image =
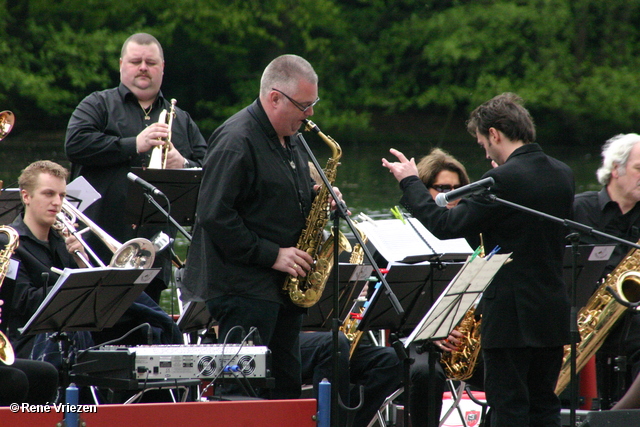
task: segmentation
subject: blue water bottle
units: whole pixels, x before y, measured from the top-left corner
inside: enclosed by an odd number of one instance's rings
[[[70,383],[70,385],[66,388],[65,399],[66,406],[65,411],[65,423],[66,427],[78,427],[79,423],[79,416],[77,411],[70,412],[69,409],[70,406],[77,406],[79,401],[79,390],[74,383]]]
[[[331,383],[325,378],[319,383],[318,392],[318,420],[317,427],[330,427],[331,415]]]

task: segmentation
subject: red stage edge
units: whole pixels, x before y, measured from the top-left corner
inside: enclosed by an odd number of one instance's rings
[[[96,413],[80,413],[80,419],[89,427],[135,426],[140,427],[175,426],[188,427],[224,427],[231,426],[254,427],[276,426],[281,427],[316,427],[315,419],[317,404],[315,399],[296,399],[294,400],[272,400],[213,402],[159,403],[119,405],[106,405],[92,406]],[[64,414],[56,412],[54,407],[50,407],[50,412],[13,413],[9,407],[1,407],[0,412],[0,426],[15,427],[54,426],[63,420]]]

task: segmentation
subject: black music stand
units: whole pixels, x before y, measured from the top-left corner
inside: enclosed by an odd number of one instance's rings
[[[338,271],[340,312],[338,315],[340,319],[344,319],[354,299],[356,299],[371,276],[373,269],[372,265],[362,264],[340,263]],[[303,319],[303,329],[308,330],[329,331],[333,325],[330,324],[333,312],[333,300],[334,286],[325,286],[324,292],[317,303],[308,309],[307,313]],[[332,270],[327,283],[331,284],[336,270]]]
[[[99,331],[113,326],[158,273],[159,269],[126,269],[105,267],[103,268],[73,269],[66,268],[46,296],[44,300],[22,330],[23,335],[43,333],[54,333],[54,339],[61,339],[63,351],[61,372],[62,376],[61,386],[63,390],[68,386],[70,365],[68,344],[62,337],[63,332],[82,331]]]
[[[132,168],[131,172],[153,185],[167,196],[171,205],[171,216],[179,225],[190,226],[194,224],[197,199],[202,175],[202,169],[154,169]],[[154,207],[146,203],[145,192],[140,185],[130,184],[128,189],[126,213],[125,217],[128,223],[138,226],[149,224],[156,224],[163,225],[168,223],[167,216]]]
[[[586,244],[578,246],[578,252],[579,256],[576,260],[576,273],[578,281],[576,285],[576,307],[584,307],[596,288],[604,270],[616,246],[613,244]],[[564,281],[568,288],[573,280],[573,249],[570,245],[565,247],[563,266],[563,275]]]
[[[453,329],[457,326],[476,300],[478,300],[502,265],[508,261],[510,254],[497,254],[484,258],[471,256],[439,297],[406,340],[404,345],[407,350],[413,341],[424,341],[428,342],[430,382],[428,399],[434,409],[435,399],[442,398],[435,395],[435,365],[438,352],[433,344],[434,341],[446,338]],[[429,425],[438,426],[438,414],[431,410]]]
[[[205,303],[203,302],[190,301],[184,305],[183,311],[176,323],[180,330],[184,333],[196,332],[200,330],[206,330],[217,322],[215,320],[209,313]]]
[[[388,300],[376,298],[371,300],[369,307],[363,316],[362,328],[375,329],[389,329],[394,332],[400,332],[407,329],[412,329],[417,325],[424,314],[424,309],[433,305],[433,295],[439,295],[462,268],[463,263],[459,262],[439,263],[437,267],[429,263],[411,264],[390,263],[386,277],[387,281],[397,296],[405,312],[403,316],[398,316]]]
[[[6,225],[11,224],[18,214],[22,205],[22,204],[19,188],[9,188],[0,190],[0,225]]]
[[[111,267],[102,268],[72,269],[66,268],[36,311],[26,324],[22,331],[23,335],[51,332],[80,331],[99,331],[113,326],[158,273],[159,268],[143,269],[126,269]]]

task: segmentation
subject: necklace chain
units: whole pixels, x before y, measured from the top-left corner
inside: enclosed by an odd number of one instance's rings
[[[150,120],[150,114],[152,110],[153,106],[152,103],[150,106],[149,104],[148,110],[141,106],[142,111],[143,109],[144,116],[144,120]]]

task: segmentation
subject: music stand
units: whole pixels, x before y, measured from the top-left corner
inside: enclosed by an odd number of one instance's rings
[[[113,326],[141,293],[160,270],[159,268],[143,269],[126,269],[110,267],[102,268],[72,269],[65,269],[36,311],[26,324],[22,331],[23,335],[51,332],[78,331],[99,331]]]
[[[171,205],[171,216],[179,225],[190,226],[194,224],[197,199],[202,175],[202,169],[155,169],[131,168],[133,173],[156,187],[166,195]],[[149,205],[146,201],[144,190],[140,185],[128,185],[127,204],[125,216],[128,223],[138,226],[149,224],[168,224],[168,219],[164,214],[154,207]]]
[[[17,188],[9,188],[0,190],[0,225],[10,225],[17,216],[22,205],[22,202],[19,189]]]
[[[212,324],[217,324],[217,322],[208,311],[205,303],[203,302],[190,301],[185,304],[183,311],[176,323],[180,330],[184,333],[189,333],[196,332],[200,330],[208,330]]]
[[[424,309],[433,305],[432,295],[439,295],[462,268],[464,263],[453,262],[440,264],[445,268],[440,268],[433,266],[429,263],[411,264],[390,263],[386,279],[398,298],[405,312],[403,316],[399,316],[387,300],[378,298],[371,299],[369,309],[363,314],[362,326],[371,329],[389,329],[393,331],[400,331],[415,327],[424,315]],[[426,287],[431,287],[434,292],[425,292]]]
[[[357,298],[370,277],[373,270],[372,265],[361,264],[341,263],[338,270],[339,290],[339,299],[340,311],[338,315],[340,319],[344,319],[353,301]],[[333,300],[334,286],[326,286],[318,302],[309,309],[303,320],[303,330],[330,330],[332,325],[330,324],[333,312]],[[332,283],[335,272],[333,269],[326,283]]]
[[[576,307],[584,307],[593,293],[612,254],[616,246],[613,244],[586,244],[578,246],[579,256],[576,261],[577,274],[576,295]],[[564,281],[568,288],[572,281],[573,272],[572,267],[573,250],[571,246],[565,246],[563,265],[563,275]]]
[[[62,364],[60,369],[62,374],[61,388],[65,390],[68,384],[70,365],[68,344],[61,337],[63,332],[82,331],[99,331],[113,326],[158,273],[159,269],[126,269],[105,267],[103,268],[73,269],[66,268],[60,276],[41,304],[20,332],[24,335],[43,333],[53,333],[55,338],[62,340]]]
[[[434,375],[436,359],[438,353],[433,344],[434,341],[446,338],[449,334],[459,323],[474,303],[485,290],[497,272],[512,254],[496,254],[483,258],[471,256],[426,314],[406,340],[404,344],[407,349],[413,341],[422,340],[429,342],[429,369],[430,375],[428,400],[432,403],[431,408],[436,407],[432,404],[440,397],[435,396],[435,379]],[[431,410],[429,426],[437,426],[438,416],[435,412]]]

